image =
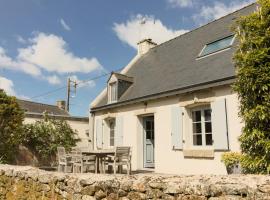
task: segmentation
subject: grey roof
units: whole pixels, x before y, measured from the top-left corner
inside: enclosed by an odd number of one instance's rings
[[[91,108],[94,111],[103,108],[113,107],[124,102],[130,102],[133,100],[137,100],[144,99],[151,96],[153,98],[163,93],[165,94],[174,91],[190,88],[195,88],[199,85],[209,85],[215,82],[219,82],[221,84],[228,84],[229,79],[233,80],[235,77],[235,70],[233,62],[233,55],[237,42],[234,42],[233,46],[228,50],[199,59],[196,59],[204,46],[204,45],[233,34],[231,30],[231,27],[236,18],[250,13],[255,10],[257,4],[252,4],[248,6],[221,18],[171,40],[157,46],[153,48],[134,63],[130,69],[124,74],[133,78],[134,81],[132,85],[121,97],[117,103],[113,104],[107,105],[107,97],[102,98],[95,107]]]
[[[41,103],[24,100],[17,99],[17,101],[22,109],[27,113],[30,114],[42,114],[45,112],[46,112],[50,115],[54,115],[69,116],[69,113],[64,110],[60,109],[58,106],[54,105],[45,104]]]

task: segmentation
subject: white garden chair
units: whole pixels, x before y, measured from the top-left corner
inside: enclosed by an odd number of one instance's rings
[[[121,168],[125,165],[127,168],[127,174],[129,174],[130,176],[131,170],[131,147],[127,146],[117,146],[119,147],[115,147],[115,154],[113,156],[109,155],[107,160],[106,163],[108,166],[112,166],[114,171],[114,174],[116,174],[116,168],[121,167]]]
[[[72,164],[70,155],[67,155],[64,147],[57,147],[57,151],[58,163],[58,171],[60,172],[62,171],[66,173],[68,172],[68,168],[69,166],[72,167]]]

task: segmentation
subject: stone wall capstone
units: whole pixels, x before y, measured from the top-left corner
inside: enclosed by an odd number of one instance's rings
[[[27,199],[57,200],[63,199],[78,200],[114,200],[118,199],[122,200],[137,199],[135,200],[146,199],[186,200],[242,200],[258,200],[270,200],[270,177],[261,175],[231,175],[227,176],[205,175],[198,176],[153,174],[155,173],[131,175],[104,175],[87,173],[83,174],[72,174],[53,172],[49,172],[37,169],[32,167],[22,166],[0,165],[0,199],[14,200],[19,199]]]

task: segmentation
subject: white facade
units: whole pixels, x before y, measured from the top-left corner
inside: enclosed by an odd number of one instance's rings
[[[238,138],[241,133],[241,121],[238,116],[238,102],[237,95],[233,93],[230,86],[227,85],[185,94],[181,94],[129,105],[122,106],[112,109],[108,109],[100,111],[96,111],[90,120],[94,120],[93,127],[95,148],[113,148],[109,145],[111,132],[108,123],[112,119],[116,120],[116,125],[114,134],[115,138],[115,145],[132,146],[132,170],[146,169],[145,157],[146,141],[143,120],[145,116],[154,116],[153,156],[154,160],[153,170],[158,173],[181,174],[227,174],[226,169],[224,165],[221,161],[221,153],[228,151],[240,151]],[[194,145],[191,111],[198,108],[208,108],[212,110],[211,121],[213,144],[208,146],[204,145]]]

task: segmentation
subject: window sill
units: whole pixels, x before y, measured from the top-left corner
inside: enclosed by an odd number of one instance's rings
[[[193,158],[203,158],[210,159],[214,158],[214,150],[185,150],[183,151],[184,157]]]

